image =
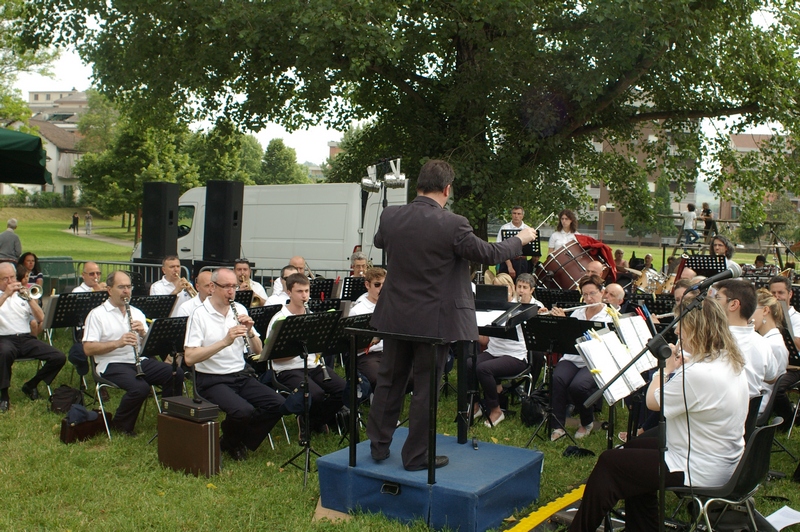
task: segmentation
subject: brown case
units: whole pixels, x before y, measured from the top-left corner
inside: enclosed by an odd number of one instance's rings
[[[162,398],[162,410],[167,414],[196,422],[201,422],[216,420],[219,415],[219,409],[218,405],[205,401],[195,402],[189,397],[178,396]]]
[[[99,434],[106,432],[105,425],[103,420],[102,413],[98,410],[94,411],[98,413],[98,417],[93,421],[88,421],[76,424],[69,424],[66,418],[62,418],[61,427],[60,438],[63,443],[68,444],[87,440]],[[108,422],[110,423],[113,415],[106,412]]]
[[[165,414],[158,414],[158,455],[160,463],[166,467],[198,476],[203,475],[207,478],[220,472],[219,423],[212,421],[200,423],[183,419]]]

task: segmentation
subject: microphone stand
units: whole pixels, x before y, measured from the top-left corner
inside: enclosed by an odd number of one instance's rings
[[[787,261],[790,254],[796,260],[798,259],[797,255],[793,252],[783,239],[775,232],[773,227],[770,227],[770,233],[773,237],[773,241],[776,241],[784,247],[786,255]],[[783,269],[783,262],[781,259],[780,251],[776,244],[776,254],[778,258],[779,262],[779,266],[782,271]]]
[[[669,331],[686,315],[700,305],[707,295],[703,292],[699,292],[686,307],[682,306],[679,315],[664,329],[650,340],[640,352],[602,387],[584,402],[584,406],[589,407],[595,403],[609,387],[642,357],[649,351],[658,361],[660,385],[659,396],[660,411],[658,429],[659,451],[660,455],[659,468],[659,512],[658,516],[659,532],[664,532],[665,528],[666,486],[666,466],[665,462],[666,442],[666,426],[664,414],[664,378],[665,362],[672,354],[671,349],[663,336]]]

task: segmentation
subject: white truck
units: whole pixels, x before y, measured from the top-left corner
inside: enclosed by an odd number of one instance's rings
[[[363,193],[359,184],[348,183],[336,184],[322,184],[244,186],[242,221],[241,257],[245,257],[260,270],[278,270],[287,264],[290,258],[297,255],[304,256],[310,269],[327,277],[334,272],[347,272],[350,268],[350,256],[355,250],[362,249],[376,265],[382,262],[381,250],[373,246],[373,238],[377,229],[385,192],[389,205],[407,204],[407,187],[383,189],[376,193]],[[183,260],[202,261],[204,244],[206,187],[198,187],[187,191],[179,199],[177,254]],[[138,246],[133,255],[141,255]]]

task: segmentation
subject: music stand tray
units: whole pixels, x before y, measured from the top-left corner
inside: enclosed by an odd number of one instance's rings
[[[263,339],[265,339],[267,335],[267,328],[269,323],[273,316],[281,310],[282,305],[277,304],[251,308],[247,309],[249,315],[254,321],[254,327]]]
[[[155,319],[150,326],[144,340],[143,346],[140,355],[144,357],[152,358],[161,357],[166,353],[174,354],[183,352],[187,321],[188,317],[184,316],[180,317],[164,318]]]
[[[540,236],[537,235],[537,238],[531,242],[523,246],[521,256],[541,256],[541,251]],[[501,236],[502,240],[506,240],[515,236],[522,230],[520,229],[501,229]]]
[[[724,271],[727,267],[726,257],[719,255],[720,256],[700,255],[690,255],[686,261],[686,267],[695,271],[697,275],[701,276],[710,277]]]
[[[343,310],[344,308],[349,302],[342,299],[327,299],[323,300],[319,299],[309,299],[308,304],[308,309],[313,313],[323,313],[332,310]]]
[[[234,297],[234,301],[242,305],[247,309],[249,309],[251,305],[254,293],[253,290],[236,290]]]
[[[310,298],[315,299],[329,299],[334,297],[334,286],[335,282],[334,279],[316,278],[310,281]]]
[[[354,301],[367,292],[367,290],[364,277],[352,277],[346,277],[342,279],[342,287],[340,297],[340,299]]]
[[[177,297],[176,295],[169,294],[167,295],[159,295],[137,296],[131,297],[130,305],[140,310],[149,319],[155,320],[169,317]]]
[[[108,291],[101,291],[99,292],[81,292],[58,294],[49,299],[49,303],[45,312],[44,329],[50,329],[76,327],[82,326],[88,313],[96,307],[104,303],[108,296]]]
[[[351,335],[344,330],[347,328],[365,330],[376,330],[369,325],[373,313],[343,317],[338,320],[332,335],[330,343],[328,347],[328,351],[339,352],[347,352],[350,348],[350,341]],[[371,338],[366,336],[356,336],[356,350],[366,349],[371,342]]]
[[[560,302],[566,302],[578,304],[580,301],[581,293],[577,290],[571,290],[549,289],[535,288],[535,298],[543,303],[547,308],[551,308],[556,304]]]

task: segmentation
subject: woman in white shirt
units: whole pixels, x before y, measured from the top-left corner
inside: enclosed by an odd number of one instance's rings
[[[777,361],[778,369],[777,373],[779,377],[785,373],[788,365],[789,353],[781,330],[784,326],[784,314],[780,302],[767,290],[763,288],[757,291],[757,306],[752,318],[756,332],[765,338],[771,346],[773,355]],[[763,412],[769,400],[773,387],[769,387],[763,397],[759,413]]]
[[[572,241],[576,241],[575,235],[577,234],[578,223],[575,213],[569,209],[564,209],[559,214],[558,230],[551,235],[548,245],[548,253],[551,255],[560,248]]]
[[[665,383],[663,412],[666,419],[666,487],[681,486],[718,487],[728,482],[744,451],[744,424],[748,408],[748,387],[744,370],[745,361],[728,328],[726,316],[718,301],[707,297],[696,310],[687,313],[676,332],[684,349],[673,346],[673,354],[666,362],[665,374],[674,373],[673,377]],[[597,530],[605,516],[621,499],[625,499],[626,530],[630,532],[656,530],[660,454],[656,437],[641,436],[622,448],[603,452],[588,479],[581,505],[570,526],[569,531]],[[659,409],[660,377],[654,376],[647,391],[647,406],[652,410]],[[684,303],[688,305],[695,296],[689,294],[684,297]],[[689,454],[689,436],[691,432],[691,450]]]

